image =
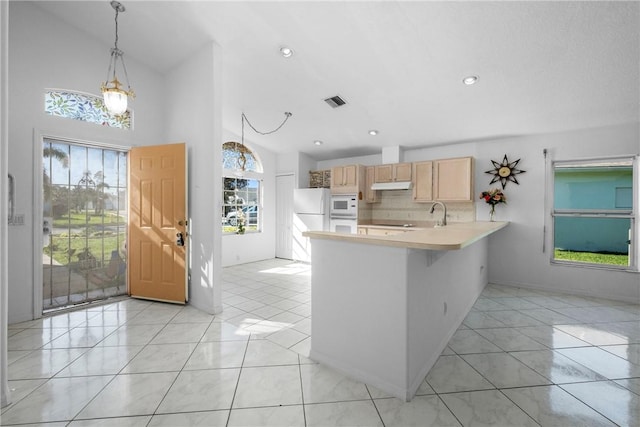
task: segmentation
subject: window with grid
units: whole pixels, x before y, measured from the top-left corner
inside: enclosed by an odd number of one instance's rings
[[[245,145],[234,142],[224,142],[223,147],[223,154],[222,158],[223,174],[222,183],[223,187],[222,224],[222,232],[228,234],[242,234],[246,232],[261,232],[262,198],[262,166],[256,155]]]
[[[244,225],[245,230],[242,232],[256,232],[261,231],[260,226],[261,205],[260,201],[261,185],[261,180],[235,177],[223,177],[223,195],[222,220],[223,232],[228,233],[237,233],[242,228],[240,224]]]

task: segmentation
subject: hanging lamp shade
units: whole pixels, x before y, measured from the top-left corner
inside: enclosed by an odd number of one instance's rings
[[[132,89],[126,90],[123,89],[120,82],[117,78],[114,73],[112,81],[103,83],[101,89],[103,96],[105,105],[109,112],[115,115],[123,114],[127,110],[128,104],[128,96],[135,97]],[[114,66],[116,60],[114,60]]]
[[[127,72],[124,60],[124,52],[118,48],[118,14],[125,11],[124,7],[120,2],[113,0],[111,5],[115,11],[115,44],[111,51],[109,66],[106,80],[101,84],[101,91],[103,95],[105,106],[110,113],[116,115],[120,115],[127,111],[129,97],[135,98],[135,94],[130,86]],[[126,80],[127,90],[124,89],[116,74],[118,66],[120,64]]]

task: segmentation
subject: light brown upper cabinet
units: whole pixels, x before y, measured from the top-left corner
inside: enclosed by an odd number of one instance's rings
[[[424,161],[413,163],[413,200],[417,202],[428,202],[433,201],[433,161]]]
[[[433,163],[433,193],[434,200],[445,201],[473,201],[473,157],[464,157],[451,159],[435,160]]]
[[[387,164],[375,166],[375,183],[402,182],[411,181],[412,173],[412,163],[397,163],[395,164]]]
[[[331,173],[331,194],[353,194],[358,195],[362,191],[361,187],[364,183],[364,168],[359,165],[348,165],[344,166],[337,166],[332,168]]]
[[[365,191],[364,189],[365,197],[365,201],[368,203],[374,203],[379,202],[379,192],[370,188],[375,181],[375,166],[369,166],[365,168]]]

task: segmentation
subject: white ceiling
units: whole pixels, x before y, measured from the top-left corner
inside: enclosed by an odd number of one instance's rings
[[[128,10],[120,16],[120,46],[129,58],[134,58],[160,71],[167,71],[213,39],[222,46],[224,77],[223,100],[223,127],[239,135],[242,110],[259,130],[272,130],[283,120],[285,110],[294,115],[278,133],[262,137],[247,129],[246,138],[275,152],[301,151],[318,160],[378,153],[383,146],[417,147],[507,136],[551,132],[637,122],[640,114],[640,2],[501,2],[361,1],[319,2],[297,1],[122,1]],[[44,1],[37,4],[109,45],[113,45],[113,10],[107,1]],[[348,104],[332,110],[322,99],[339,94]],[[295,49],[295,55],[287,60],[278,55],[282,44]],[[475,86],[462,85],[462,78],[474,74],[480,77]],[[373,138],[366,131],[377,128],[381,133]],[[323,146],[313,146],[313,140],[323,140]],[[135,89],[135,75],[129,76]]]

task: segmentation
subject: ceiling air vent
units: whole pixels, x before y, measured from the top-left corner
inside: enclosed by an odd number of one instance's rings
[[[325,102],[333,108],[336,108],[346,104],[346,100],[345,102],[341,97],[336,95],[336,96],[331,97],[324,100]]]

